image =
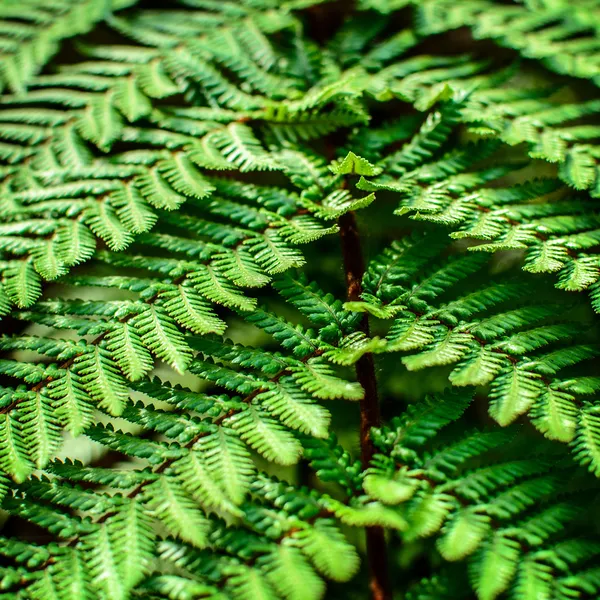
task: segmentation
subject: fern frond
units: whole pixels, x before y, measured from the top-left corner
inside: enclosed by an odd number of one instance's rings
[[[596,29],[590,22],[585,11],[598,7],[593,1],[589,7],[581,7],[573,12],[566,2],[545,6],[518,6],[505,7],[492,2],[467,2],[458,7],[444,1],[424,2],[417,17],[421,32],[429,34],[464,26],[470,27],[477,38],[490,38],[504,46],[516,49],[525,57],[539,60],[547,67],[559,73],[591,80],[597,83],[596,67],[598,46],[595,37]]]
[[[431,446],[430,440],[439,434],[438,430],[459,417],[461,411],[453,412],[458,399],[452,395],[434,398],[402,419],[374,434],[379,452],[365,478],[365,488],[370,495],[392,505],[399,505],[410,526],[403,535],[408,539],[435,536],[437,548],[444,559],[451,562],[468,559],[471,584],[480,600],[496,598],[513,586],[520,598],[530,593],[550,593],[551,580],[559,579],[584,556],[588,559],[597,554],[599,547],[578,524],[586,509],[584,500],[589,482],[573,473],[573,463],[551,444],[537,455],[524,458],[516,444],[514,456],[504,450],[499,461],[496,450],[509,444],[512,435],[481,432],[462,433],[443,438],[441,444]],[[435,586],[444,597],[461,597],[454,594],[444,595],[455,587],[447,580],[434,580],[422,584],[414,597],[426,599],[425,586]],[[570,585],[575,587],[585,579],[586,573],[584,569],[570,575]],[[562,538],[562,528],[571,522],[571,537]],[[427,436],[414,436],[415,427],[427,430]],[[440,414],[448,415],[442,422],[435,418]],[[565,562],[566,553],[573,552]]]
[[[465,286],[466,279],[475,277],[485,264],[478,253],[446,260],[441,268],[434,265],[439,248],[426,237],[402,244],[394,244],[372,263],[364,278],[364,301],[348,303],[348,308],[370,312],[378,317],[393,320],[384,343],[369,349],[378,353],[403,351],[402,363],[411,371],[453,364],[448,380],[455,386],[489,386],[490,415],[502,425],[508,425],[520,415],[531,411],[533,423],[549,438],[573,443],[576,453],[581,452],[576,431],[585,429],[584,398],[567,392],[570,368],[597,355],[598,350],[594,344],[586,344],[580,324],[571,322],[568,315],[574,308],[561,302],[558,296],[552,301],[549,290],[538,292],[548,305],[531,298],[532,281],[522,285],[510,280],[486,283],[484,287]],[[593,461],[595,443],[590,440],[585,462]],[[458,297],[453,294],[454,289],[459,291]]]
[[[189,600],[193,598],[289,600],[399,596],[415,600],[563,600],[600,595],[598,531],[593,516],[600,473],[600,439],[597,313],[600,306],[598,247],[598,102],[584,80],[598,84],[598,0],[525,0],[511,4],[494,0],[361,0],[353,4],[316,0],[181,0],[180,6],[138,6],[131,2],[9,0],[0,10],[0,309],[4,329],[0,338],[0,593],[15,599]]]
[[[17,3],[8,2],[0,12],[2,23],[2,32],[5,36],[0,59],[0,79],[2,88],[7,88],[16,93],[24,92],[33,78],[57,51],[60,43],[63,39],[86,33],[98,23],[106,19],[114,11],[123,10],[134,3],[129,0],[119,0],[107,3],[102,1],[91,0],[84,3],[68,2],[47,3],[43,2],[28,2],[24,11]]]

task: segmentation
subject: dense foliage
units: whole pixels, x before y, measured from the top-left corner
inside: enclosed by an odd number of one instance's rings
[[[180,0],[179,4],[123,0],[5,0],[0,7],[0,312],[2,319],[0,370],[0,597],[22,600],[236,599],[243,600],[391,599],[424,600],[591,600],[600,597],[600,532],[596,508],[600,492],[599,318],[600,306],[600,99],[599,0],[463,0]]]

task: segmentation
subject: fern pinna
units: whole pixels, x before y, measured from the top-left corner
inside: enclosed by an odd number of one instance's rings
[[[0,311],[4,328],[0,341],[0,492],[3,522],[0,538],[0,596],[19,600],[252,599],[316,600],[320,598],[580,600],[600,598],[598,518],[594,511],[600,491],[599,337],[600,287],[599,55],[595,0],[573,5],[564,1],[326,0],[181,0],[177,4],[98,0],[7,1],[0,8],[0,203]]]

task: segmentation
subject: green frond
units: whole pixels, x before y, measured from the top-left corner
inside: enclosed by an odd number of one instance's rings
[[[465,278],[474,276],[484,265],[477,254],[448,259],[441,268],[435,266],[434,244],[429,245],[430,259],[423,251],[429,236],[399,245],[395,244],[374,260],[364,278],[365,303],[353,303],[348,306],[370,311],[378,317],[393,320],[385,341],[375,352],[404,352],[402,361],[408,370],[415,371],[437,366],[454,365],[448,380],[455,386],[490,386],[488,393],[490,414],[500,425],[507,425],[530,410],[533,423],[549,438],[575,443],[577,426],[576,421],[584,399],[563,390],[564,381],[569,379],[568,368],[596,356],[597,348],[582,344],[582,331],[579,325],[570,322],[568,311],[575,309],[564,304],[548,290],[539,293],[549,304],[537,302],[530,296],[531,287],[515,285],[515,281],[486,282],[486,287],[465,286]],[[413,281],[409,290],[396,282]],[[452,289],[460,290],[458,298],[452,294]]]
[[[409,523],[409,528],[403,535],[408,538],[436,536],[438,549],[445,560],[453,562],[467,558],[470,581],[479,599],[494,599],[514,585],[528,597],[529,590],[546,590],[552,579],[559,578],[568,565],[560,558],[561,532],[566,523],[578,523],[583,510],[580,488],[582,484],[573,473],[573,464],[556,448],[549,446],[545,455],[523,458],[513,432],[513,438],[482,432],[452,434],[432,446],[431,439],[440,434],[434,430],[428,438],[422,436],[415,446],[410,433],[414,421],[426,429],[430,424],[439,429],[432,409],[442,414],[446,407],[453,411],[456,399],[452,396],[434,398],[406,419],[376,433],[375,442],[380,452],[375,458],[373,467],[366,473],[365,488],[369,494],[390,504],[400,506]],[[573,534],[567,543],[586,545],[585,530]],[[502,462],[494,457],[494,449],[504,448]],[[447,427],[450,419],[458,419],[461,413],[454,413],[441,427]],[[514,446],[514,455],[505,448]],[[431,580],[428,585],[442,585]]]
[[[130,501],[107,522],[100,524],[87,538],[83,551],[89,555],[89,570],[92,580],[92,585],[107,597],[116,599],[126,597],[129,590],[142,580],[143,575],[148,571],[150,566],[153,534],[148,516],[142,511],[138,501]]]
[[[119,0],[7,0],[0,8],[0,277],[0,504],[0,594],[16,600],[193,600],[319,600],[323,598],[401,597],[410,600],[582,600],[600,597],[598,524],[594,514],[600,474],[600,379],[597,370],[600,299],[598,140],[599,0],[527,0],[509,3],[496,0],[361,0],[353,4],[323,0],[183,0],[171,6]]]
[[[25,11],[15,3],[9,2],[0,12],[2,23],[1,29],[6,43],[0,55],[0,80],[2,88],[7,88],[16,93],[23,92],[34,77],[58,50],[60,42],[66,38],[86,33],[98,23],[110,16],[111,12],[121,10],[133,4],[131,0],[119,0],[107,2],[94,0],[88,0],[84,3],[70,2],[28,2]]]
[[[472,28],[474,35],[479,38],[491,38],[502,45],[518,50],[525,57],[539,60],[547,67],[559,73],[597,81],[597,73],[594,67],[594,59],[597,55],[597,43],[594,37],[595,27],[589,25],[583,5],[573,12],[567,3],[560,2],[553,5],[535,7],[535,4],[524,7],[519,6],[507,7],[490,2],[467,2],[458,7],[443,0],[423,3],[418,19],[421,31],[429,34],[464,26]],[[590,9],[597,8],[594,3],[590,3]],[[574,39],[569,39],[575,34],[580,34]]]
[[[510,187],[500,187],[498,182],[513,170],[525,166],[520,162],[481,168],[482,161],[499,148],[497,141],[493,140],[468,145],[440,156],[436,152],[422,156],[412,169],[393,179],[386,175],[372,179],[361,179],[357,187],[366,190],[383,190],[395,192],[400,201],[397,215],[410,215],[412,219],[440,224],[449,227],[453,238],[479,240],[483,242],[472,247],[472,251],[487,252],[525,249],[526,257],[523,268],[531,273],[558,272],[559,280],[556,286],[571,291],[583,290],[595,283],[599,270],[592,250],[597,244],[597,212],[594,199],[587,197],[572,197],[572,193],[556,179],[551,178],[528,180]],[[544,123],[544,114],[551,125],[562,118],[560,111],[564,110],[565,118],[577,118],[588,111],[583,105],[561,106],[557,109],[548,109],[531,118],[537,123]],[[471,97],[473,114],[480,118],[482,107],[477,105],[477,92]],[[529,132],[513,143],[532,140]]]

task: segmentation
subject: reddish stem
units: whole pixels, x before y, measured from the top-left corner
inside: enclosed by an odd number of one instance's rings
[[[364,397],[360,403],[360,435],[361,457],[364,468],[368,467],[375,451],[370,434],[372,428],[381,426],[377,386],[373,356],[369,353],[362,356],[356,364],[357,379],[365,391]],[[350,212],[340,217],[339,224],[346,280],[348,300],[353,301],[359,300],[362,293],[362,280],[365,270],[359,233],[354,213]],[[370,585],[373,600],[392,600],[392,593],[389,581],[385,533],[382,527],[367,527],[366,532],[367,557],[370,573]],[[370,336],[368,316],[365,312],[360,325],[360,330]]]

